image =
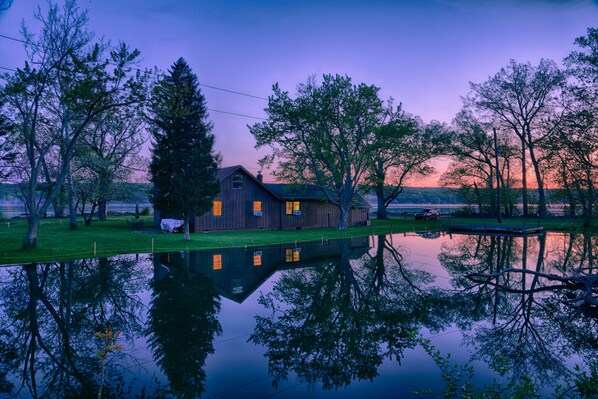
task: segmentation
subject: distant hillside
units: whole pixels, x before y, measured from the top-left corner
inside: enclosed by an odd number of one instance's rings
[[[418,187],[407,187],[397,198],[392,204],[455,204],[462,203],[458,195],[457,189],[449,188],[444,188],[428,187],[424,188]],[[372,204],[376,204],[376,197],[374,193],[370,193],[365,196],[366,200]]]

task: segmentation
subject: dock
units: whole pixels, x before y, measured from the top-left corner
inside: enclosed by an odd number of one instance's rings
[[[448,228],[449,233],[475,234],[498,235],[535,235],[544,233],[544,228],[541,226],[502,226],[492,224],[494,225],[454,225]]]

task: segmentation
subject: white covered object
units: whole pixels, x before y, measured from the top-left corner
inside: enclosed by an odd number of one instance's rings
[[[171,219],[162,219],[160,223],[161,229],[163,231],[169,232],[173,232],[176,229],[182,226],[184,222],[183,220]]]

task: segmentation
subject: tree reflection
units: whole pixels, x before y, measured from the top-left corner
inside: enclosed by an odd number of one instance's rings
[[[321,382],[325,390],[349,385],[353,379],[372,380],[377,374],[377,369],[386,357],[400,361],[406,348],[413,348],[416,344],[422,316],[427,310],[426,304],[418,300],[433,277],[427,273],[410,269],[397,249],[393,248],[384,236],[379,236],[377,250],[374,256],[365,255],[352,260],[349,240],[342,243],[340,257],[316,267],[287,271],[276,283],[273,290],[260,298],[260,303],[272,312],[269,317],[256,317],[257,325],[250,340],[257,344],[265,345],[270,373],[274,375],[273,385],[277,386],[291,371],[296,373],[300,380],[311,384]]]
[[[3,301],[0,307],[0,335],[3,339],[0,345],[0,353],[4,361],[0,367],[0,388],[7,392],[33,397],[95,397],[97,393],[97,378],[100,365],[96,354],[98,350],[94,335],[99,328],[111,325],[129,333],[140,330],[139,315],[141,303],[134,294],[139,291],[139,286],[148,282],[131,258],[122,257],[111,260],[85,260],[38,265],[28,265],[8,269],[0,290]],[[107,389],[106,398],[122,382],[121,373],[112,367],[107,371],[112,384]]]
[[[569,306],[563,295],[570,295],[572,286],[568,276],[554,274],[560,270],[554,260],[546,263],[546,234],[535,237],[490,237],[472,236],[458,237],[451,244],[445,245],[439,259],[454,276],[453,281],[464,290],[487,298],[486,323],[480,323],[471,331],[464,331],[465,342],[476,350],[473,359],[482,360],[501,373],[510,373],[512,380],[520,380],[528,377],[541,384],[553,384],[568,371],[567,358],[586,349],[585,353],[596,360],[596,321],[582,317]],[[576,246],[570,242],[564,257],[570,265],[574,258],[588,258],[575,251]]]
[[[150,306],[149,325],[149,345],[153,352],[157,363],[169,379],[171,392],[177,397],[186,398],[200,397],[205,389],[204,383],[206,376],[204,368],[207,355],[214,352],[213,342],[215,335],[221,335],[221,326],[216,316],[220,309],[220,303],[211,281],[200,274],[190,273],[188,267],[171,267],[171,273],[153,283],[154,290]]]

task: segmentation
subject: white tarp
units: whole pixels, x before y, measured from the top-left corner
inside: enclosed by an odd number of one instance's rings
[[[160,223],[161,229],[163,231],[169,232],[173,232],[176,229],[182,226],[184,222],[183,220],[171,219],[162,219]]]

